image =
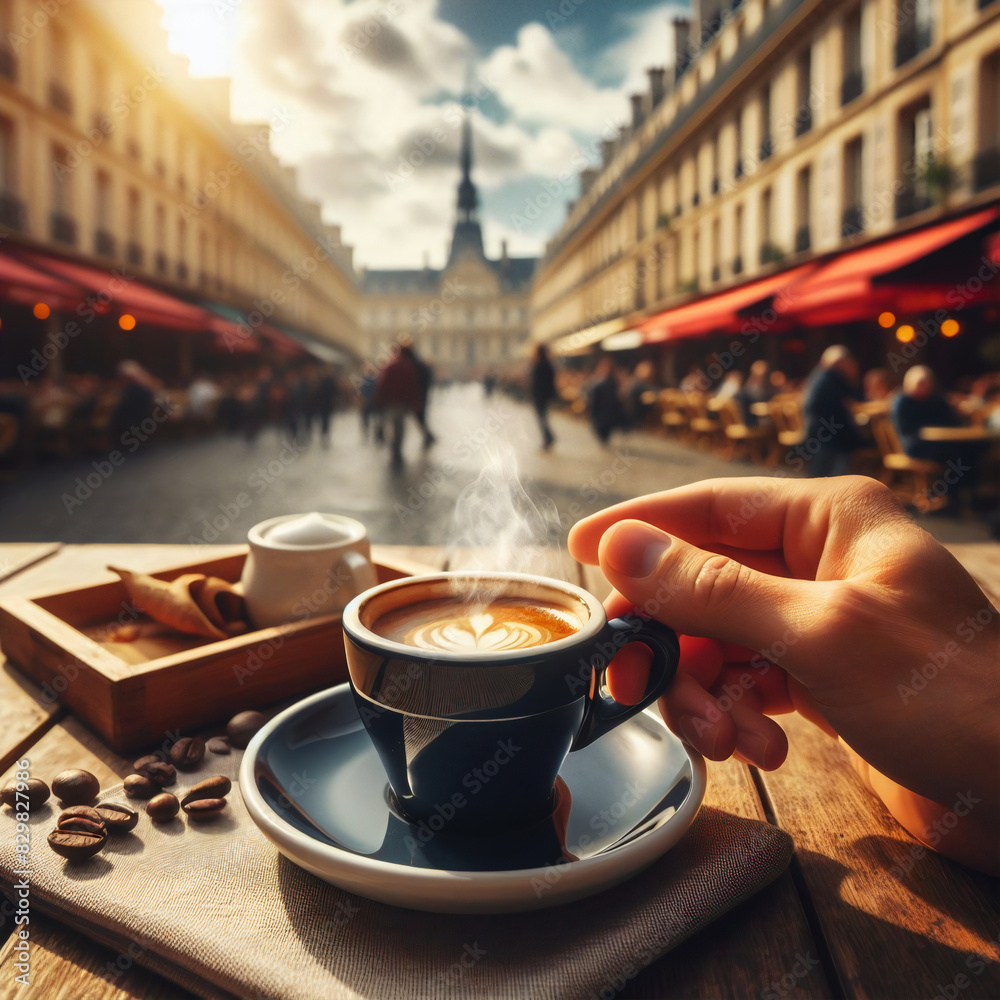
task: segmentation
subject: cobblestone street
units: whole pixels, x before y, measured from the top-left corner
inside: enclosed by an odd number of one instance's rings
[[[403,469],[392,470],[387,447],[365,440],[355,412],[338,414],[328,449],[316,437],[301,446],[289,442],[273,427],[252,443],[221,435],[191,441],[155,442],[131,454],[123,447],[124,462],[116,466],[103,454],[67,462],[45,462],[0,487],[0,541],[199,543],[242,542],[251,525],[278,514],[317,509],[344,513],[364,521],[374,542],[393,544],[448,544],[457,496],[481,472],[485,441],[508,442],[517,454],[521,480],[556,503],[563,537],[571,524],[581,516],[624,499],[710,477],[754,475],[763,470],[746,462],[725,463],[713,456],[650,433],[635,432],[612,438],[610,449],[601,449],[586,422],[557,413],[552,421],[558,442],[548,454],[539,449],[539,435],[531,408],[500,395],[485,399],[478,384],[439,389],[432,397],[428,422],[439,440],[430,450],[422,452],[415,425],[408,428]],[[954,541],[984,540],[988,533],[980,523],[923,518],[921,522],[939,538]]]

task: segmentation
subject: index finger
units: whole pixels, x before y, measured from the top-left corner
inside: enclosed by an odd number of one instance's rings
[[[807,509],[819,494],[815,484],[823,481],[793,481],[763,477],[707,480],[623,502],[585,518],[572,527],[568,541],[570,552],[578,561],[596,564],[601,536],[613,524],[624,519],[641,520],[674,534],[699,547],[709,547],[720,544],[751,550],[783,550],[789,511]]]

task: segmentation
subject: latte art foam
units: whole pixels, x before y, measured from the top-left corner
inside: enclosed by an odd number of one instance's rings
[[[388,639],[421,649],[457,652],[483,651],[490,652],[512,651],[546,644],[573,634],[583,627],[581,619],[573,613],[559,608],[539,606],[517,599],[501,599],[484,606],[466,608],[449,599],[440,599],[421,602],[391,611],[380,617],[373,625],[373,631]]]

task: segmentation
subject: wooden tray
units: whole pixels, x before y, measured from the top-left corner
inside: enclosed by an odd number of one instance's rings
[[[74,590],[0,599],[0,647],[7,658],[41,685],[44,699],[59,700],[94,728],[115,751],[124,752],[170,743],[179,733],[225,721],[237,712],[346,681],[347,674],[340,615],[329,615],[260,630],[218,641],[190,636],[147,640],[133,644],[103,643],[86,634],[130,614],[127,596],[120,579]],[[188,572],[202,572],[236,583],[246,557],[245,553],[181,566],[151,574],[166,581]],[[380,583],[421,571],[416,564],[382,559],[374,565]]]

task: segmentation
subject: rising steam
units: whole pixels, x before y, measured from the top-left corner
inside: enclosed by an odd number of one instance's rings
[[[558,509],[552,500],[537,491],[528,491],[520,482],[515,452],[507,443],[490,441],[484,447],[485,464],[477,478],[464,489],[457,501],[453,521],[449,567],[456,571],[499,571],[528,573],[559,577],[562,561],[560,546],[561,527]],[[473,588],[470,582],[469,598],[476,603],[487,603],[495,594],[486,593],[481,583]]]

